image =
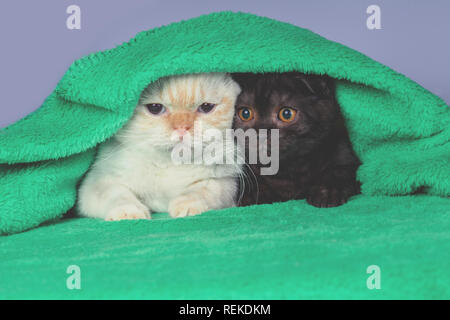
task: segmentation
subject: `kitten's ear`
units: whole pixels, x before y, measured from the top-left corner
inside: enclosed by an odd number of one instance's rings
[[[295,77],[299,84],[303,86],[311,93],[318,96],[323,97],[334,97],[335,87],[335,80],[327,75],[308,75],[297,73]]]
[[[251,73],[232,73],[230,74],[232,78],[232,79],[242,86],[248,83],[251,83],[252,81],[252,75],[255,76]]]
[[[319,88],[320,88],[320,92],[323,96],[328,97],[334,97],[335,91],[335,79],[332,78],[327,75],[324,75],[320,76],[315,76],[319,78],[317,79]]]

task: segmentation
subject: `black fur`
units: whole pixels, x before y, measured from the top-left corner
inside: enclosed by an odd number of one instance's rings
[[[317,207],[332,207],[342,205],[352,196],[358,193],[360,184],[356,180],[356,171],[360,163],[353,150],[338,103],[335,98],[335,80],[327,76],[309,75],[295,72],[278,74],[274,73],[262,74],[241,73],[232,75],[242,88],[242,92],[238,98],[236,105],[237,112],[243,107],[252,107],[256,118],[247,122],[242,121],[236,114],[233,128],[280,129],[280,165],[278,173],[272,176],[259,175],[261,165],[249,165],[256,176],[258,189],[254,183],[247,182],[240,204],[242,206],[260,203],[269,203],[306,198],[307,202]],[[297,112],[295,119],[289,123],[282,122],[276,116],[281,108],[286,106],[294,108]]]

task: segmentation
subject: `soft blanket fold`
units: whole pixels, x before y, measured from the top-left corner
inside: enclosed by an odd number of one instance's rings
[[[328,74],[338,80],[337,95],[356,151],[363,163],[358,173],[364,195],[405,195],[419,190],[431,195],[449,196],[450,112],[445,102],[406,77],[345,46],[328,40],[308,30],[270,19],[242,13],[223,12],[208,15],[140,33],[127,43],[110,50],[93,54],[76,61],[69,69],[55,90],[38,110],[14,124],[0,131],[0,233],[5,234],[18,232],[34,227],[47,220],[59,217],[74,205],[76,197],[76,186],[93,161],[96,146],[110,137],[131,117],[142,90],[152,81],[164,76],[197,72],[280,72],[296,70],[309,73]]]
[[[165,214],[155,214],[153,220],[132,220],[113,223],[95,219],[66,219],[26,232],[5,237],[0,242],[0,299],[274,299],[450,299],[450,233],[450,215],[447,198],[421,195],[396,197],[359,195],[346,205],[325,210],[306,205],[305,200],[211,212],[185,219],[172,219]],[[81,290],[70,290],[66,288],[67,267],[75,264],[81,268]],[[368,289],[367,281],[374,271],[367,273],[367,268],[374,265],[381,269],[381,289]]]

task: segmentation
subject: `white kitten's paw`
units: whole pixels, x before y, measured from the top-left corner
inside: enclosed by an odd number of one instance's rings
[[[109,212],[105,219],[105,220],[110,221],[128,220],[141,219],[149,219],[151,218],[150,213],[146,208],[140,208],[133,204],[129,204],[131,205],[120,206],[113,209]]]
[[[171,217],[175,218],[179,218],[189,216],[197,215],[202,213],[208,210],[208,207],[204,200],[200,199],[201,198],[191,195],[193,196],[181,196],[172,200],[169,204],[168,210]]]

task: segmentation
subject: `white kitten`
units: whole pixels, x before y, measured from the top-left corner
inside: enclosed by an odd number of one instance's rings
[[[133,219],[149,219],[151,212],[168,212],[173,217],[181,217],[198,214],[208,210],[233,207],[238,186],[236,179],[240,169],[239,165],[213,164],[187,164],[177,165],[172,161],[171,152],[186,134],[194,135],[194,123],[202,128],[201,134],[210,127],[224,132],[231,127],[234,114],[234,103],[241,90],[228,74],[219,73],[171,76],[159,79],[144,90],[139,103],[131,120],[112,138],[100,146],[96,160],[79,188],[77,208],[80,215],[110,220]]]

